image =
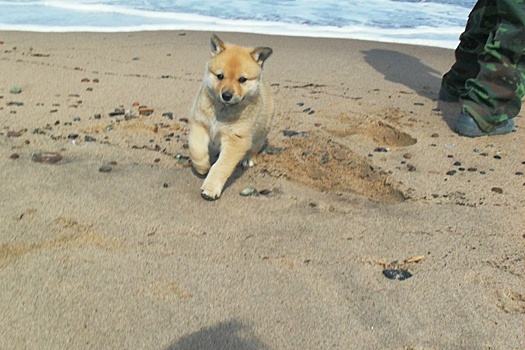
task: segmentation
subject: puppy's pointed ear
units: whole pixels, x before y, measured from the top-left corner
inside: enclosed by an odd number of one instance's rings
[[[211,45],[211,52],[212,56],[215,56],[221,53],[225,48],[223,41],[216,36],[218,35],[213,34],[210,41]]]
[[[273,51],[271,48],[267,47],[256,47],[251,53],[251,55],[256,62],[262,67],[266,59],[271,55]]]

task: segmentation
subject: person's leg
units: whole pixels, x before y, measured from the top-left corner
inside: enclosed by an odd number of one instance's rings
[[[522,99],[525,95],[523,55],[525,46],[525,0],[496,0],[499,20],[497,25],[490,34],[483,52],[478,56],[479,72],[475,78],[468,79],[466,83],[467,93],[462,95],[462,114],[471,116],[483,133],[494,133],[498,128],[503,127],[504,133],[512,131],[509,120],[515,117],[520,111]],[[461,130],[457,128],[458,133],[463,134]]]
[[[455,102],[459,101],[459,96],[467,92],[465,83],[468,79],[476,77],[479,73],[478,56],[483,50],[491,31],[497,25],[497,8],[494,0],[479,0],[475,5],[469,16],[465,31],[460,35],[460,43],[455,51],[455,62],[449,71],[443,76],[439,99],[450,102]]]

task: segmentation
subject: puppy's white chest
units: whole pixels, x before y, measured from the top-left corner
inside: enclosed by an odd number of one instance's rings
[[[212,143],[217,143],[220,136],[220,123],[216,120],[212,120],[209,131],[210,135],[210,139]]]

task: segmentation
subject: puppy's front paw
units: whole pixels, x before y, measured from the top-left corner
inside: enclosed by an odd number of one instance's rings
[[[210,168],[210,167],[209,163],[203,165],[199,164],[197,164],[194,162],[192,162],[193,168],[198,174],[202,176],[206,176]]]
[[[206,200],[210,201],[214,201],[220,198],[222,188],[219,187],[221,186],[213,186],[205,182],[201,188],[201,196]]]
[[[213,197],[208,194],[204,191],[201,191],[201,197],[206,200],[210,201],[214,201],[220,198],[218,197]]]

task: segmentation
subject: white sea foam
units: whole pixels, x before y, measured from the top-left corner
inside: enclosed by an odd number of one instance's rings
[[[106,32],[172,30],[194,30],[243,32],[278,35],[346,38],[434,46],[452,48],[457,45],[459,35],[464,28],[472,0],[447,1],[429,0],[425,1],[409,0],[359,0],[353,1],[331,0],[322,2],[307,0],[286,1],[266,0],[230,0],[226,9],[194,0],[171,1],[167,0],[69,0],[43,1],[5,0],[0,2],[0,30],[14,30],[48,32]]]

